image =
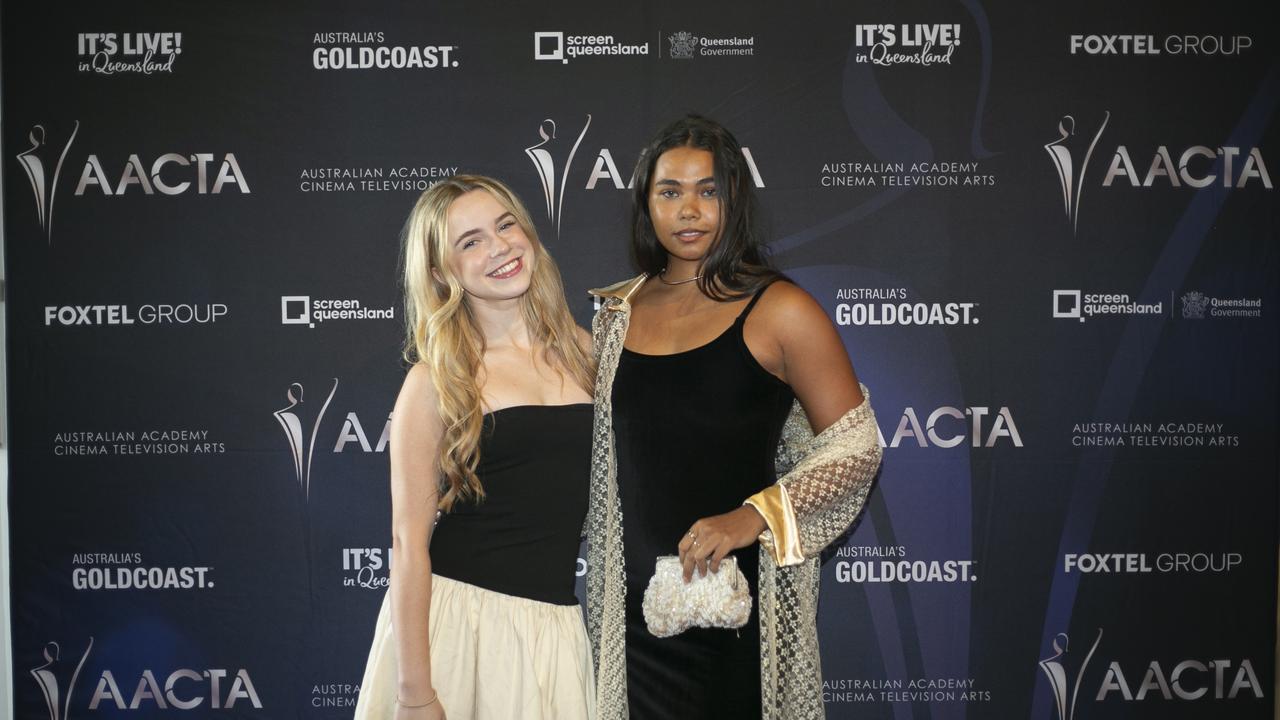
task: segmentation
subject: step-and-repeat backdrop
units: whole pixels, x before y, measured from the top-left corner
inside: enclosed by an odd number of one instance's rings
[[[663,124],[690,110],[719,118],[742,140],[765,209],[775,261],[827,309],[874,398],[886,459],[862,520],[825,554],[820,622],[827,716],[865,720],[1271,718],[1274,701],[1277,559],[1277,203],[1277,33],[1262,4],[1028,3],[1009,0],[711,3],[209,3],[185,6],[149,0],[124,3],[6,3],[3,9],[3,174],[10,368],[13,675],[16,717],[66,720],[101,717],[347,718],[351,714],[389,564],[388,419],[402,376],[397,236],[413,200],[434,181],[459,171],[496,175],[518,189],[563,270],[574,316],[585,325],[594,311],[586,289],[627,277],[627,188],[640,146]]]

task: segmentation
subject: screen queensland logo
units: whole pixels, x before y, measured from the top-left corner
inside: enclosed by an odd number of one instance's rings
[[[537,124],[532,136],[537,140],[522,149],[533,166],[540,181],[546,216],[559,236],[564,210],[566,188],[579,186],[586,191],[607,190],[623,191],[634,188],[634,164],[625,176],[620,172],[617,157],[625,159],[634,156],[625,152],[617,154],[610,148],[597,143],[586,145],[592,150],[585,150],[583,145],[592,127],[593,116],[587,113],[579,124],[564,118],[546,117]],[[750,148],[743,145],[742,153],[755,188],[765,188],[766,184]],[[581,150],[588,154],[594,149],[594,159],[589,170],[585,172],[585,162],[576,173],[574,162]],[[638,164],[639,156],[638,149],[634,155]]]
[[[1118,316],[1141,316],[1162,317],[1169,311],[1163,299],[1153,301],[1148,299],[1138,300],[1128,293],[1110,291],[1106,292],[1094,292],[1075,289],[1054,289],[1052,293],[1052,317],[1056,319],[1069,319],[1083,323],[1090,319]]]
[[[620,40],[613,34],[597,33],[577,33],[561,31],[534,31],[533,36],[534,60],[551,61],[566,64],[575,60],[646,56],[650,55],[650,45],[648,41],[639,42]]]
[[[363,31],[359,32],[317,32],[312,35],[312,67],[318,71],[371,70],[397,70],[420,71],[458,68],[460,64],[458,45],[424,44],[411,41],[388,40],[389,34],[382,31]],[[399,37],[393,33],[391,37]]]
[[[923,67],[943,65],[951,65],[956,51],[961,44],[961,25],[957,23],[931,24],[911,23],[891,24],[860,24],[855,26],[854,44],[857,49],[854,56],[855,62],[884,66],[911,65]]]
[[[1229,717],[1235,705],[1264,699],[1265,691],[1250,659],[1222,655],[1218,653],[1159,657],[1145,661],[1128,659],[1135,653],[1126,651],[1126,659],[1100,660],[1107,655],[1103,645],[1104,632],[1100,627],[1096,634],[1090,634],[1075,650],[1067,633],[1060,633],[1051,640],[1050,654],[1037,663],[1051,690],[1057,720],[1089,720],[1092,710],[1100,703],[1123,706],[1125,714],[1139,711],[1134,703],[1152,704],[1193,702],[1203,706],[1204,717]],[[1109,706],[1106,717],[1116,717],[1114,708]],[[1144,714],[1158,711],[1150,707]]]
[[[394,303],[385,307],[371,306],[357,298],[333,298],[313,297],[309,295],[289,295],[280,297],[281,324],[286,325],[303,325],[313,329],[319,324],[347,321],[394,320],[396,316]]]
[[[292,462],[295,480],[303,497],[310,500],[314,481],[313,467],[318,447],[322,456],[347,452],[384,453],[389,443],[391,424],[391,413],[377,420],[382,425],[371,425],[379,434],[370,435],[356,410],[347,410],[335,435],[333,431],[336,424],[325,422],[339,390],[339,378],[334,378],[326,382],[292,382],[286,385],[284,394],[287,405],[271,412],[284,436],[284,445]],[[392,407],[389,399],[387,407]]]
[[[1264,155],[1258,146],[1172,143],[1134,145],[1120,144],[1112,146],[1100,142],[1113,118],[1108,110],[1095,117],[1082,119],[1072,115],[1062,115],[1057,123],[1057,135],[1043,146],[1050,159],[1059,183],[1062,212],[1073,233],[1079,230],[1080,207],[1087,189],[1092,197],[1096,188],[1111,192],[1126,187],[1143,191],[1190,191],[1209,188],[1240,192],[1273,191],[1273,184]],[[1096,151],[1110,157],[1099,181],[1090,166]],[[1086,179],[1092,173],[1093,180]]]
[[[104,75],[129,74],[151,75],[172,73],[178,57],[183,51],[183,32],[83,32],[77,34],[78,72]]]

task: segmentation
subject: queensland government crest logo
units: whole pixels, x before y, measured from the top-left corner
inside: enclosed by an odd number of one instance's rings
[[[693,59],[698,44],[699,38],[688,32],[681,31],[668,36],[669,46],[669,57],[673,59]]]
[[[1193,291],[1184,294],[1181,299],[1182,307],[1182,316],[1186,319],[1203,319],[1210,300],[1202,293],[1197,291]]]

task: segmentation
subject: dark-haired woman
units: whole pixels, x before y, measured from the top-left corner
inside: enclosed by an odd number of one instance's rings
[[[862,507],[881,456],[866,389],[859,385],[839,336],[818,303],[769,266],[762,252],[751,173],[739,144],[723,126],[699,116],[687,116],[664,129],[646,149],[635,180],[631,249],[642,276],[596,292],[605,300],[593,323],[598,365],[591,507],[589,513],[588,625],[593,639],[600,718],[822,717],[821,682],[815,625],[820,551],[847,528]],[[754,608],[748,624],[737,631],[697,628],[661,640],[648,632],[640,607],[657,556],[679,554],[687,577],[717,571],[723,558],[733,555],[752,589]]]

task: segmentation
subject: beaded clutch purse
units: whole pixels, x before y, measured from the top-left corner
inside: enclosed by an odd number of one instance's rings
[[[656,561],[655,571],[643,596],[643,613],[649,632],[657,637],[670,637],[693,627],[718,628],[738,628],[746,624],[751,612],[752,600],[746,579],[732,556],[723,559],[718,572],[701,576],[695,571],[690,582],[684,583],[682,566],[677,556],[659,556]]]

